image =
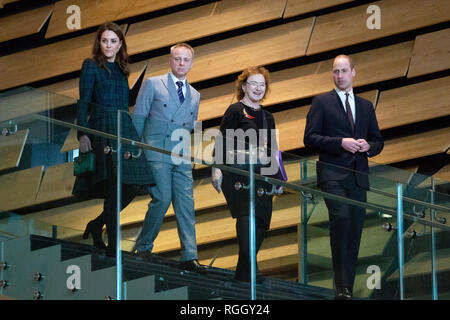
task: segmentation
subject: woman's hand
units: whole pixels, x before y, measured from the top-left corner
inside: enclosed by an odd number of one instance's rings
[[[88,136],[86,135],[84,135],[79,138],[80,151],[81,153],[85,153],[91,151],[92,149],[91,142]]]
[[[212,184],[213,186],[219,194],[221,192],[221,188],[223,177],[223,175],[220,169],[213,167],[212,168],[212,177],[211,175],[212,180]]]
[[[276,186],[275,190],[275,194],[278,196],[282,194],[283,194],[283,186]]]

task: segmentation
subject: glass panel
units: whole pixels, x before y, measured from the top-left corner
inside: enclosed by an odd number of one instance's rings
[[[117,153],[117,110],[90,105],[94,110],[90,120],[103,119],[97,127],[84,128],[76,125],[74,108],[80,103],[75,100],[30,88],[20,88],[0,95],[2,140],[1,197],[0,237],[2,257],[7,259],[14,240],[23,239],[13,246],[33,245],[46,247],[45,242],[62,244],[61,255],[69,257],[66,262],[44,264],[52,270],[59,269],[58,287],[60,298],[71,299],[118,298],[114,280],[117,276],[116,260],[93,247],[92,234],[87,240],[83,238],[85,227],[103,211],[103,199],[98,198],[98,191],[117,190],[117,179],[112,179],[100,188],[90,189],[84,198],[73,197],[73,159],[79,154],[76,130],[87,133],[102,144],[96,155],[107,163],[112,177],[116,177],[118,163],[122,162],[119,184],[123,193],[123,185],[137,182],[126,179],[132,163],[147,162],[146,152],[158,157],[169,157],[173,151],[176,158],[186,161],[187,173],[193,168],[193,191],[198,257],[201,264],[212,266],[208,275],[180,270],[179,261],[182,255],[173,203],[169,205],[153,249],[156,256],[144,258],[134,254],[151,197],[144,182],[149,176],[145,174],[133,174],[141,180],[136,195],[120,216],[122,260],[118,262],[124,284],[121,290],[122,299],[160,298],[169,297],[168,289],[179,298],[200,299],[220,298],[249,299],[251,292],[249,283],[233,280],[239,252],[236,234],[236,221],[232,217],[222,188],[239,189],[243,194],[249,191],[248,153],[244,153],[240,166],[215,163],[215,167],[220,168],[224,177],[233,173],[238,179],[225,187],[225,179],[219,194],[211,184],[212,151],[217,130],[202,130],[200,123],[195,129],[182,127],[176,139],[167,145],[159,143],[160,139],[140,141],[138,121],[124,112],[120,112],[121,150]],[[329,218],[324,198],[367,208],[357,267],[354,293],[357,298],[384,299],[400,299],[400,289],[397,227],[397,182],[402,183],[404,217],[404,266],[403,271],[404,299],[447,297],[448,293],[448,223],[450,207],[447,182],[371,163],[370,186],[366,202],[357,202],[323,192],[317,185],[316,161],[287,153],[281,153],[289,181],[279,181],[269,174],[263,176],[255,173],[255,189],[265,198],[272,192],[271,184],[284,186],[284,193],[273,198],[272,218],[257,258],[259,270],[266,276],[263,283],[256,283],[256,299],[285,299],[303,295],[307,299],[334,299],[333,273],[329,234]],[[70,265],[92,266],[102,269],[102,276],[89,276],[87,281],[107,290],[95,296],[95,288],[88,285],[75,294],[67,289],[68,278],[77,272],[66,272]],[[43,282],[32,283],[19,282],[25,298],[30,298]],[[25,267],[31,259],[27,252],[17,263]],[[100,240],[108,245],[107,233],[99,231]],[[34,274],[35,264],[30,263],[30,267],[22,272]],[[51,297],[49,286],[45,288],[43,299]],[[14,285],[11,279],[11,287],[0,288],[5,295]],[[186,151],[185,158],[176,157],[181,151]],[[92,262],[83,260],[86,255],[92,255]],[[180,143],[180,137],[185,137],[188,144]],[[0,269],[2,280],[8,272]],[[173,124],[160,122],[159,126],[169,126]],[[128,151],[132,158],[123,158]],[[111,148],[106,155],[104,146]],[[70,283],[76,283],[76,278],[71,278]],[[66,269],[59,270],[62,264]]]

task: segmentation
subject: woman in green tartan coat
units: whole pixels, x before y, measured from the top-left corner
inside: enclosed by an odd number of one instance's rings
[[[111,134],[117,135],[117,123],[118,111],[121,110],[121,136],[130,139],[139,140],[128,114],[129,100],[129,87],[127,78],[129,74],[128,65],[128,58],[125,39],[119,26],[113,23],[106,23],[98,28],[93,50],[93,59],[86,59],[82,66],[79,85],[80,97],[78,104],[77,124],[84,127]],[[114,256],[117,239],[116,231],[117,223],[116,219],[117,179],[117,154],[104,154],[104,149],[107,145],[116,151],[117,145],[115,139],[109,139],[96,135],[88,134],[80,130],[77,134],[81,153],[92,151],[96,157],[96,168],[94,172],[86,176],[77,176],[73,191],[73,195],[92,198],[104,198],[104,205],[103,212],[96,218],[88,223],[83,236],[86,240],[91,233],[95,247],[106,250],[108,255]],[[127,160],[122,160],[122,202],[121,209],[125,208],[134,198],[137,192],[137,185],[152,185],[152,179],[143,151],[140,156]],[[137,148],[122,143],[122,152],[130,151],[134,154],[139,154]],[[102,239],[102,227],[106,224],[108,238],[108,247],[106,247]]]

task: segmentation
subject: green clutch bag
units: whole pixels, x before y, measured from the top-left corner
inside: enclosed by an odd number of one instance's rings
[[[87,152],[89,153],[80,153],[80,155],[79,156],[74,158],[74,176],[79,176],[88,174],[94,171],[95,169],[95,154],[91,152]]]

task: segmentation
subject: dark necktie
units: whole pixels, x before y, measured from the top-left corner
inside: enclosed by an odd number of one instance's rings
[[[183,82],[181,81],[177,81],[176,83],[178,87],[178,88],[177,92],[180,100],[180,102],[182,105],[185,99],[183,93],[182,86],[183,88]]]
[[[345,104],[348,118],[352,129],[352,133],[354,134],[354,123],[353,116],[349,102],[349,93],[346,93],[346,99]]]

